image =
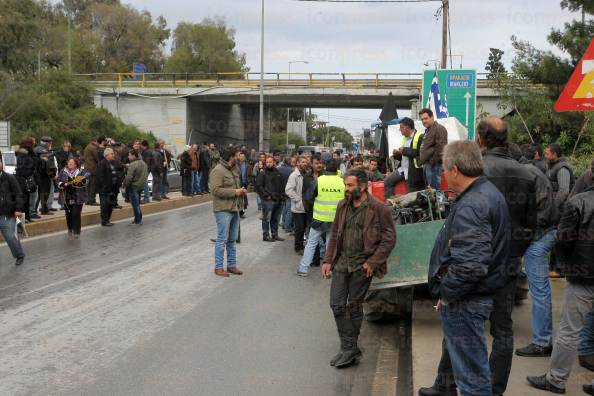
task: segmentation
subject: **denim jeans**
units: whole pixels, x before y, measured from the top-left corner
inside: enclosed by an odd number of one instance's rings
[[[309,235],[307,241],[301,261],[300,260],[299,272],[306,273],[308,272],[316,251],[319,244],[320,256],[323,259],[325,252],[325,246],[324,235],[327,242],[330,237],[330,231],[326,232],[324,231],[324,227],[320,227],[317,229],[313,227],[310,227]]]
[[[425,164],[423,167],[425,176],[425,180],[426,180],[429,186],[436,190],[441,190],[441,179],[443,171],[443,167],[442,164],[437,164],[432,166],[429,164]]]
[[[586,317],[582,331],[580,335],[578,347],[578,352],[580,356],[593,355],[594,353],[594,312],[590,312]]]
[[[454,303],[445,304],[441,306],[440,313],[446,347],[450,357],[456,384],[463,396],[492,396],[491,377],[485,333],[485,322],[489,317],[493,308],[493,302],[491,297],[474,297],[474,298]]]
[[[128,188],[126,191],[130,201],[130,203],[132,207],[134,215],[134,223],[137,224],[141,224],[142,222],[142,214],[140,204],[140,192],[132,188]]]
[[[162,183],[163,179],[162,174],[157,172],[151,172],[152,176],[152,196],[154,200],[161,200],[163,193],[163,187]]]
[[[262,231],[264,236],[278,236],[278,227],[282,210],[283,203],[281,202],[269,200],[262,200]]]
[[[202,193],[203,191],[201,183],[201,173],[198,171],[192,171],[192,183],[191,192],[194,193]]]
[[[48,198],[47,203],[48,208],[51,209],[53,208],[54,199],[54,195],[55,189],[54,182],[52,179],[50,185],[50,190]]]
[[[28,201],[29,209],[29,216],[37,214],[37,204],[38,194],[37,190],[34,191],[29,193],[28,197],[29,197]]]
[[[552,230],[545,234],[538,240],[533,241],[525,252],[524,261],[525,268],[528,279],[528,286],[532,301],[531,318],[532,316],[532,342],[537,345],[542,346],[548,346],[551,344],[552,332],[552,313],[551,288],[549,280],[548,267],[549,255],[555,242],[556,230]]]
[[[143,191],[143,199],[146,203],[150,202],[150,195],[148,182],[146,182]]]
[[[217,226],[217,236],[215,246],[215,269],[223,269],[225,248],[226,246],[227,254],[227,268],[233,268],[237,266],[236,249],[236,243],[238,235],[240,217],[238,212],[233,212],[219,211],[214,213]]]
[[[13,216],[8,217],[6,216],[0,216],[0,231],[4,239],[9,247],[14,258],[24,257],[24,253],[20,242],[16,234],[16,218]]]
[[[492,375],[492,393],[496,395],[504,394],[506,390],[512,363],[514,346],[512,313],[514,302],[516,283],[516,278],[510,278],[507,283],[503,288],[496,290],[493,299],[493,308],[489,316],[490,326],[490,333],[493,337],[492,350],[489,360],[489,364]],[[451,360],[447,349],[443,347],[441,358],[438,369],[438,374],[434,385],[441,390],[456,388],[452,379],[453,373]],[[512,261],[520,259],[518,258],[511,258]]]
[[[293,230],[293,218],[291,208],[291,203],[290,199],[287,199],[284,204],[283,211],[283,217],[282,215],[284,228],[286,232],[292,232]]]
[[[256,203],[257,201],[257,207],[259,211],[262,210],[263,206],[262,208],[262,201],[259,195],[257,195],[256,199],[257,197]]]
[[[200,171],[200,175],[201,191],[204,192],[208,193],[210,192],[208,184],[209,180],[209,171],[210,170],[207,169]]]

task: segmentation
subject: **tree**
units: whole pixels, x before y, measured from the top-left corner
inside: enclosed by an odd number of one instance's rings
[[[489,73],[487,77],[489,79],[495,79],[499,73],[506,73],[506,70],[501,59],[504,53],[505,52],[501,50],[496,48],[490,48],[490,52],[487,64],[485,68]]]
[[[270,151],[274,152],[275,151],[285,152],[286,146],[286,133],[280,132],[274,132],[271,134],[270,147]],[[302,137],[298,134],[290,133],[288,139],[289,137],[289,143],[297,147],[305,145],[305,142]]]
[[[564,53],[564,58],[552,52],[534,48],[529,42],[523,41],[512,35],[511,39],[515,54],[512,64],[513,75],[498,75],[497,89],[501,95],[501,106],[511,111],[508,121],[508,128],[517,144],[533,140],[540,143],[558,142],[565,151],[578,156],[589,156],[594,150],[594,126],[588,115],[579,112],[555,113],[553,107],[556,100],[594,35],[594,21],[592,17],[594,6],[590,0],[563,0],[560,7],[572,11],[583,10],[583,20],[566,23],[562,30],[552,29],[547,40]],[[542,88],[526,89],[528,84],[540,84]]]
[[[227,27],[225,21],[221,19],[206,19],[198,24],[183,22],[179,23],[174,32],[174,40],[172,54],[167,61],[166,66],[167,72],[176,73],[202,73],[207,74],[214,73],[247,72],[245,55],[235,50],[236,45],[234,37],[235,33],[234,29]]]
[[[343,147],[352,147],[353,137],[346,129],[340,127],[332,126],[329,127],[324,127],[315,129],[309,134],[310,140],[314,142],[314,144],[321,144],[327,147],[331,146],[333,142],[332,138],[334,138],[334,142],[339,142],[343,143]]]

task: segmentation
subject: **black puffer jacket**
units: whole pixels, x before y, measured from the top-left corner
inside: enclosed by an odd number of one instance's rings
[[[33,150],[27,150],[21,147],[16,153],[17,161],[16,172],[16,176],[19,183],[22,191],[25,191],[25,179],[33,180],[36,186],[39,182],[39,177],[38,173],[39,165],[38,163],[39,161],[38,157],[34,154]]]
[[[275,168],[270,169],[268,168],[264,168],[266,169],[258,174],[256,187],[261,199],[266,200],[281,201],[285,199],[282,177],[281,173]]]
[[[503,195],[507,203],[512,224],[511,257],[522,257],[533,239],[537,226],[536,181],[536,176],[510,156],[507,148],[498,147],[487,150],[483,153],[484,163],[484,174],[499,190]]]
[[[590,187],[588,190],[573,197],[564,205],[564,209],[558,229],[556,249],[557,256],[562,264],[562,271],[569,282],[573,283],[589,285],[594,285],[594,187]]]
[[[14,216],[15,211],[23,212],[24,205],[24,201],[19,184],[14,176],[2,171],[0,174],[0,216],[8,216],[6,217]]]
[[[520,161],[536,178],[536,193],[537,215],[537,228],[534,236],[534,240],[538,240],[547,232],[555,228],[559,221],[560,214],[554,203],[554,196],[552,186],[549,180],[544,173],[539,170],[537,166],[532,163],[527,161],[523,157]]]
[[[504,198],[494,185],[482,176],[457,198],[447,219],[436,241],[432,252],[428,277],[429,288],[434,297],[438,297],[447,302],[459,301],[475,295],[489,295],[506,284],[510,267],[510,221],[508,209]]]

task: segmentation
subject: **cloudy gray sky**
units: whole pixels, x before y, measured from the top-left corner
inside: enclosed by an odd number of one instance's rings
[[[309,64],[292,64],[292,72],[375,72],[420,73],[426,60],[439,58],[441,30],[441,20],[434,17],[440,2],[368,4],[308,2],[288,0],[266,0],[265,49],[265,71],[270,72],[287,72],[289,61],[307,60]],[[504,59],[507,67],[513,56],[509,36],[515,35],[532,43],[538,48],[551,49],[546,39],[551,27],[561,28],[563,23],[579,16],[560,9],[559,0],[450,0],[452,54],[463,54],[463,66],[483,73],[490,47],[500,48],[505,51]],[[149,10],[154,16],[163,15],[173,30],[179,21],[198,22],[207,17],[223,16],[228,24],[236,28],[237,49],[246,53],[248,66],[253,71],[260,71],[260,0],[122,0],[136,8]],[[358,133],[369,121],[377,118],[379,111],[330,109],[331,124],[347,127],[352,132]],[[329,112],[321,109],[318,113],[324,120]],[[460,66],[460,57],[453,57],[454,66]]]

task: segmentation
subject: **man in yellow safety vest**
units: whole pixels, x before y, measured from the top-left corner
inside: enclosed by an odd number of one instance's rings
[[[336,160],[332,159],[326,162],[326,168],[324,174],[318,177],[312,189],[315,195],[313,211],[313,217],[307,242],[300,264],[297,275],[304,277],[308,276],[311,263],[318,245],[320,246],[320,257],[324,257],[325,249],[325,239],[328,239],[338,203],[344,198],[344,194],[345,188],[343,179],[337,174],[338,168],[338,164]]]

